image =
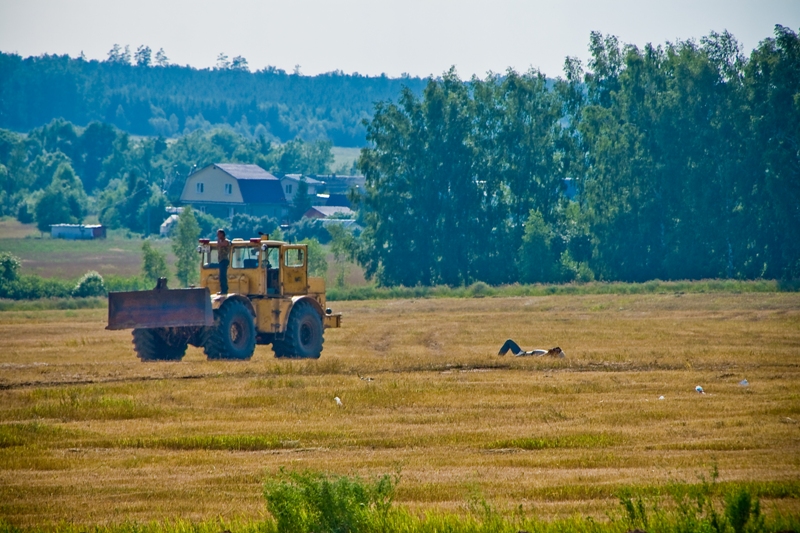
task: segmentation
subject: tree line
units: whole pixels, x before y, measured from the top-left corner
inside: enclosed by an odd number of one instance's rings
[[[564,77],[551,84],[539,71],[514,72],[462,81],[454,70],[428,82],[420,95],[407,87],[396,101],[379,102],[367,127],[367,145],[359,162],[369,189],[360,203],[366,230],[351,252],[382,285],[465,285],[473,283],[554,282],[592,279],[634,281],[654,279],[751,278],[800,278],[800,40],[793,30],[776,25],[774,37],[763,40],[748,58],[732,35],[713,33],[701,39],[638,47],[620,43],[615,37],[592,33],[588,65],[567,57]],[[578,195],[571,200],[564,193],[567,183],[574,184]]]
[[[362,120],[370,118],[373,102],[394,97],[403,85],[419,92],[425,80],[408,76],[400,78],[371,77],[337,71],[316,76],[305,76],[270,67],[251,73],[245,58],[238,56],[231,59],[221,53],[215,69],[199,69],[171,64],[163,49],[154,54],[149,47],[142,45],[135,52],[115,44],[105,61],[54,55],[23,58],[16,54],[0,52],[0,127],[20,132],[40,127],[60,117],[82,128],[93,122],[103,122],[135,135],[173,137],[199,130],[206,131],[225,124],[252,140],[262,137],[281,143],[300,138],[307,141],[328,140],[338,146],[364,146],[365,130]]]

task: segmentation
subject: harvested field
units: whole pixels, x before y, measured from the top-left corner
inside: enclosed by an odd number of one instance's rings
[[[368,476],[400,472],[397,503],[413,508],[463,511],[471,498],[483,498],[502,511],[522,506],[544,518],[580,514],[601,518],[617,505],[620,488],[629,487],[655,494],[672,482],[694,483],[718,466],[721,483],[746,483],[755,489],[765,508],[800,513],[800,293],[615,295],[335,302],[344,315],[343,329],[327,331],[324,355],[317,361],[275,360],[269,347],[259,347],[250,362],[208,362],[200,350],[191,348],[180,363],[140,363],[133,354],[129,332],[105,332],[105,310],[0,312],[0,515],[21,526],[65,520],[83,524],[170,519],[258,519],[266,513],[261,490],[264,477],[283,468]],[[497,357],[497,349],[510,336],[527,348],[563,347],[565,359]]]

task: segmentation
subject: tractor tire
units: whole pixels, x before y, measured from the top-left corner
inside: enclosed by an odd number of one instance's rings
[[[291,312],[283,341],[273,341],[273,350],[276,357],[283,357],[317,359],[320,357],[324,343],[322,319],[317,311],[308,302],[297,302]]]
[[[209,359],[248,360],[252,357],[256,343],[256,334],[253,316],[242,302],[233,300],[227,302],[218,310],[214,312],[216,322],[209,332],[204,344],[204,351]]]
[[[134,329],[132,333],[134,348],[139,358],[143,361],[178,361],[182,359],[185,354],[189,342],[178,339],[173,339],[172,342],[167,341],[168,336],[166,331],[159,328],[148,328],[146,329]]]

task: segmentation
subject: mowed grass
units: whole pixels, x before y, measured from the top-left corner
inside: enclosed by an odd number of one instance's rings
[[[78,241],[59,239],[53,239],[47,234],[42,235],[36,228],[35,224],[21,224],[14,219],[0,219],[0,252],[10,252],[21,259],[21,274],[68,279],[78,279],[88,271],[94,270],[104,276],[113,275],[127,277],[141,274],[142,262],[142,238],[128,238],[117,231],[112,231],[107,239]],[[167,239],[156,239],[151,242],[155,248],[165,254],[169,265],[174,264],[174,255],[171,249],[171,241]]]
[[[0,312],[0,515],[19,525],[55,523],[102,524],[127,520],[261,520],[266,514],[262,482],[281,469],[373,476],[400,473],[396,503],[415,512],[435,511],[464,513],[477,497],[504,513],[519,508],[545,519],[582,514],[603,520],[625,490],[660,495],[676,483],[697,483],[717,465],[720,486],[745,486],[761,499],[764,510],[800,514],[800,293],[706,294],[608,295],[336,302],[335,309],[344,313],[343,328],[327,331],[324,354],[318,361],[275,360],[269,347],[259,347],[250,362],[210,362],[194,347],[177,363],[140,363],[132,351],[129,332],[105,331],[105,309]],[[559,346],[567,353],[564,359],[497,357],[498,347],[510,336],[527,349]]]

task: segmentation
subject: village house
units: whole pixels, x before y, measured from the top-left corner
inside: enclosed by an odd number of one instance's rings
[[[294,202],[295,196],[297,195],[299,186],[301,182],[305,182],[307,186],[307,193],[309,197],[311,197],[313,204],[315,198],[322,190],[324,183],[313,178],[305,177],[300,174],[288,174],[279,179],[281,184],[285,198],[290,204]]]
[[[190,175],[187,180],[180,198],[180,203],[219,218],[231,219],[235,214],[246,214],[259,217],[268,216],[282,220],[288,210],[288,203],[282,189],[280,179],[256,165],[248,164],[211,164]]]

